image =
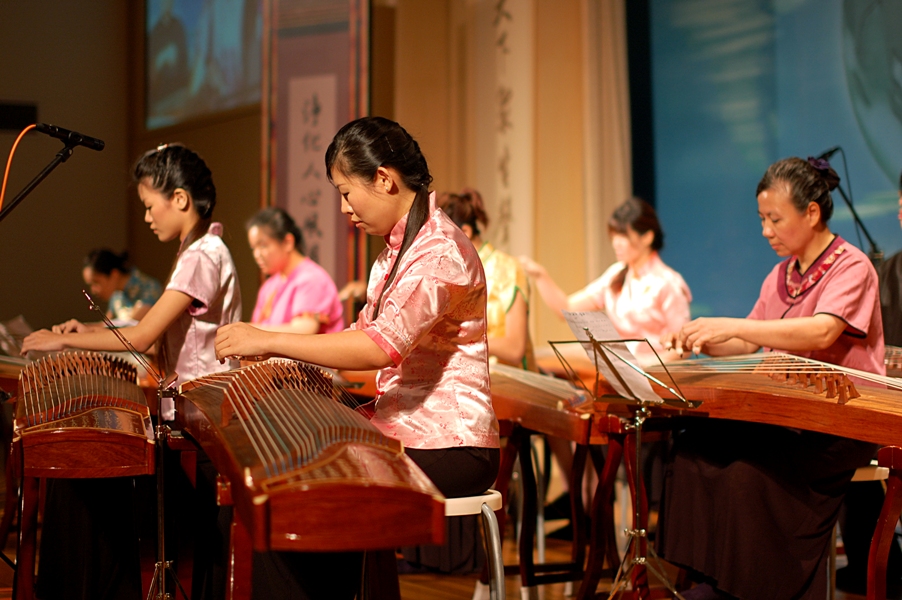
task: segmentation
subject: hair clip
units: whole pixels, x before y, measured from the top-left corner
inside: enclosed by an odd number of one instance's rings
[[[819,171],[828,171],[831,167],[828,161],[824,158],[820,158],[808,157],[808,161],[813,167]]]
[[[160,152],[166,149],[169,145],[168,143],[161,143],[163,144],[159,144],[156,149],[157,152]]]

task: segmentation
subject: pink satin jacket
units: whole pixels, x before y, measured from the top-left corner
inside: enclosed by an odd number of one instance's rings
[[[386,240],[388,245],[373,265],[367,293],[367,304],[351,328],[362,330],[391,357],[394,365],[380,371],[376,378],[377,394],[373,424],[387,435],[414,449],[434,449],[465,446],[482,447],[499,447],[498,425],[491,405],[486,328],[486,281],[481,262],[473,245],[443,212],[436,208],[434,192],[430,197],[430,216],[402,258],[395,279],[383,294],[388,275],[399,251],[407,220],[406,216],[397,223]],[[374,307],[381,295],[380,313],[374,318]]]

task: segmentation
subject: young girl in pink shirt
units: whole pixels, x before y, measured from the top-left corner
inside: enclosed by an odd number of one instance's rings
[[[389,437],[402,441],[406,452],[446,497],[477,495],[487,489],[496,478],[500,460],[498,425],[491,405],[486,328],[486,280],[477,251],[463,233],[435,203],[435,194],[428,191],[432,178],[417,142],[397,123],[377,116],[351,122],[338,131],[326,153],[326,174],[341,195],[341,209],[356,227],[371,235],[384,236],[387,246],[374,263],[369,280],[367,303],[350,329],[334,334],[306,335],[263,331],[245,323],[221,327],[216,340],[216,352],[222,359],[234,356],[280,355],[342,370],[378,370],[373,424]],[[289,593],[278,586],[305,589],[315,584],[316,575],[289,556],[268,556],[269,563],[286,565],[278,572],[292,572],[292,578],[262,581],[254,574],[254,596],[288,597]],[[291,597],[305,597],[291,590]]]
[[[218,357],[280,355],[339,369],[358,370],[379,369],[373,424],[390,437],[402,441],[410,455],[446,496],[478,495],[494,482],[500,457],[498,429],[490,398],[485,314],[486,286],[482,265],[474,246],[435,203],[435,194],[428,189],[432,179],[418,144],[398,123],[377,116],[350,122],[337,133],[326,153],[326,173],[341,195],[342,212],[363,232],[384,237],[388,245],[372,267],[366,306],[350,329],[334,334],[306,335],[263,331],[245,323],[221,327],[215,342]]]
[[[211,221],[217,193],[210,170],[202,158],[183,145],[167,144],[145,153],[137,162],[133,172],[139,196],[145,208],[145,221],[163,243],[178,239],[180,244],[176,262],[161,297],[135,326],[119,330],[140,353],[157,346],[160,368],[165,374],[178,373],[177,384],[237,366],[237,361],[217,361],[212,342],[219,326],[241,320],[241,301],[236,270],[229,251],[221,239],[222,225]],[[40,552],[39,596],[48,599],[132,599],[142,597],[135,506],[139,502],[135,478],[84,479],[49,479]],[[23,354],[32,350],[57,351],[72,348],[105,351],[121,351],[125,349],[111,330],[92,328],[74,320],[47,330],[36,331],[23,341]],[[198,548],[194,575],[209,567],[213,550]],[[216,521],[212,488],[208,488],[206,519]],[[162,419],[172,420],[174,411],[170,400],[159,409]],[[152,487],[152,478],[138,478],[137,486]],[[209,535],[198,535],[194,544],[211,543]]]

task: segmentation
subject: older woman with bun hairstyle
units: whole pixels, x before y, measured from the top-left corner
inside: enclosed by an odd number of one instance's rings
[[[821,599],[827,597],[827,565],[832,533],[846,489],[856,468],[868,464],[877,449],[873,444],[822,434],[754,423],[700,419],[688,424],[675,438],[673,459],[669,465],[658,533],[659,551],[666,559],[689,570],[699,584],[682,595],[688,599]],[[825,160],[788,158],[770,165],[757,187],[757,205],[763,236],[782,260],[765,279],[755,305],[747,318],[698,318],[664,339],[665,347],[720,356],[774,350],[881,375],[885,373],[883,333],[876,272],[864,253],[828,229],[833,207],[830,191],[840,182],[837,175]]]

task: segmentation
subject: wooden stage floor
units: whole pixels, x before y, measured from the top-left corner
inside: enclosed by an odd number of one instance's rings
[[[402,600],[468,600],[472,598],[477,575],[458,576],[427,574],[405,574],[400,576]],[[569,547],[568,542],[551,539],[546,539],[546,561],[566,561],[569,556]],[[571,597],[565,595],[565,583],[544,586],[540,588],[540,598],[544,600],[566,600]],[[505,580],[506,600],[521,600],[519,576],[508,576]],[[516,564],[515,544],[513,540],[505,539],[503,549],[506,565]],[[865,596],[845,593],[837,590],[836,600],[865,600]],[[606,591],[606,582],[602,580],[598,591]]]

